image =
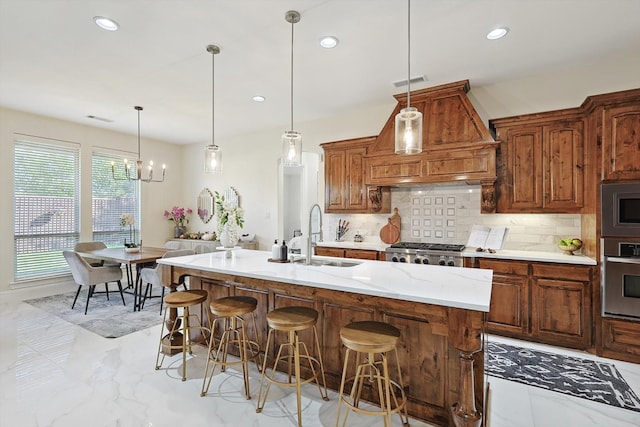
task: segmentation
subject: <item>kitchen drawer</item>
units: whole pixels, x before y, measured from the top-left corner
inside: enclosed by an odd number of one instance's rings
[[[591,268],[587,266],[565,265],[558,265],[542,264],[532,263],[533,277],[558,278],[580,281],[590,281],[591,277],[590,276]]]
[[[498,273],[514,275],[527,276],[529,263],[528,262],[512,261],[506,261],[490,259],[479,258],[478,261],[479,268],[490,269],[494,271],[494,273]]]

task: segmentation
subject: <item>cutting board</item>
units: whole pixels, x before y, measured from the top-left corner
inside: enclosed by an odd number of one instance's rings
[[[401,219],[398,213],[398,209],[394,207],[394,214],[388,219],[388,223],[380,229],[380,237],[383,242],[387,244],[391,244],[396,243],[400,241],[400,229]]]

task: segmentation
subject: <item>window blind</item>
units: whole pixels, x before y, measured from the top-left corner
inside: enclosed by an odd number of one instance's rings
[[[116,177],[123,178],[123,163],[125,156],[106,152],[93,152],[92,157],[92,224],[93,240],[104,242],[108,247],[123,246],[125,241],[139,243],[141,237],[139,232],[140,224],[139,181],[132,181],[113,179],[111,165],[113,161],[116,169]],[[135,221],[134,225],[121,226],[121,218],[123,214],[132,214]]]
[[[79,238],[79,146],[75,144],[30,137],[17,137],[14,141],[14,275],[16,281],[69,272],[69,268],[62,254],[62,250],[73,249]]]

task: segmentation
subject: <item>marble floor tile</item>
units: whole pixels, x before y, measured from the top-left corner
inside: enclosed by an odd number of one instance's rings
[[[70,289],[34,289],[0,294],[0,318],[3,326],[0,330],[0,427],[7,427],[96,427],[255,426],[296,426],[296,403],[294,390],[273,386],[263,413],[255,412],[260,375],[253,364],[251,370],[252,400],[244,398],[241,373],[231,368],[224,374],[217,373],[206,396],[200,397],[206,350],[199,346],[187,360],[187,381],[181,381],[182,356],[178,355],[166,359],[161,370],[154,370],[160,326],[141,331],[115,339],[105,339],[20,301],[47,293],[62,293]],[[597,426],[628,427],[640,425],[640,413],[555,393],[487,376],[490,386],[489,427],[593,427]],[[328,403],[322,400],[315,384],[306,384],[303,393],[303,424],[308,427],[334,426],[337,409],[337,394],[331,391]],[[614,363],[635,392],[640,395],[640,365],[602,359],[589,354],[491,336],[488,339]],[[382,419],[351,413],[347,425],[357,427],[381,426]],[[424,427],[429,425],[412,419],[411,426]],[[393,426],[402,425],[396,415]]]

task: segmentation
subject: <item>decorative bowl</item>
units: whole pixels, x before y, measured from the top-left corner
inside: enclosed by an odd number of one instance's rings
[[[125,252],[128,253],[136,253],[140,251],[140,248],[138,247],[125,247]]]
[[[564,254],[569,255],[574,255],[574,251],[578,250],[580,249],[582,245],[560,245],[559,243],[558,247],[562,250]]]
[[[240,240],[246,242],[253,241],[255,237],[255,234],[253,233],[246,233],[248,234],[243,234],[240,236]]]

